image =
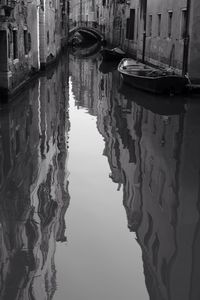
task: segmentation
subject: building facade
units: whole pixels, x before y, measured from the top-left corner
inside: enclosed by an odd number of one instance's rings
[[[78,0],[73,0],[75,1],[70,1],[70,12],[69,19],[72,27],[79,25],[90,25],[92,26],[98,23],[97,21],[98,17],[98,6],[95,0],[82,0],[84,1]]]
[[[149,0],[131,0],[126,9],[129,13],[126,23],[126,27],[124,31],[127,34],[124,37],[126,49],[130,50],[131,53],[136,54],[137,58],[154,65],[173,68],[178,74],[188,74],[189,78],[195,82],[200,80],[199,49],[200,45],[200,40],[197,33],[200,29],[199,14],[200,5],[197,0],[192,1],[182,0],[177,1]]]
[[[67,14],[68,8],[67,1],[63,0],[52,1],[46,0],[38,1],[40,0],[17,2],[13,0],[0,0],[0,51],[1,55],[0,60],[0,87],[2,95],[11,93],[30,78],[32,74],[45,67],[49,63],[55,59],[59,53],[63,44],[66,42],[68,29],[67,26]]]
[[[72,2],[71,16],[72,24],[76,24],[81,20],[82,24],[87,25],[89,19],[91,19],[97,28],[104,34],[108,44],[120,47],[138,59],[160,67],[171,68],[178,74],[187,74],[192,82],[196,82],[200,81],[200,58],[199,60],[200,39],[198,33],[200,29],[200,4],[198,0],[180,0],[176,1],[166,0],[119,0],[115,1],[111,0],[96,0],[95,5],[93,0],[83,1],[77,0]]]

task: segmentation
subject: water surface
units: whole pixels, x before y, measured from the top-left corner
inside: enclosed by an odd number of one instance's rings
[[[112,66],[102,64],[98,56],[88,58],[64,57],[56,67],[47,71],[11,103],[0,108],[0,259],[0,298],[8,300],[20,299],[91,300],[126,300],[130,299],[177,300],[199,300],[199,272],[200,228],[199,208],[200,140],[200,107],[197,99],[180,97],[162,98],[138,91],[123,85],[117,72],[112,70]]]

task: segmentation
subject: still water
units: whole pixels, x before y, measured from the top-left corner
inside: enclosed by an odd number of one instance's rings
[[[197,98],[159,98],[124,86],[117,72],[102,64],[98,56],[81,59],[70,55],[62,58],[57,66],[47,71],[12,102],[1,107],[0,114],[0,300],[44,300],[48,299],[61,300],[127,300],[131,299],[148,300],[199,300],[200,294],[199,278],[200,274],[200,188],[200,106]]]

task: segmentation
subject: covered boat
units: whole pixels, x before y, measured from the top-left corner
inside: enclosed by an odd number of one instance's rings
[[[180,94],[185,90],[188,83],[188,79],[186,77],[177,75],[172,72],[174,71],[153,68],[129,58],[125,58],[121,60],[118,66],[118,70],[122,76],[125,83],[137,88],[150,92],[158,94]]]
[[[110,49],[108,48],[103,48],[100,53],[101,53],[101,54],[103,58],[103,60],[107,61],[111,61],[118,60],[118,61],[125,57],[125,52],[119,48],[117,47],[115,48]]]

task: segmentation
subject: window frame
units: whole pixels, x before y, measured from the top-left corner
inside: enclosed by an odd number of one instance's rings
[[[174,11],[170,10],[168,12],[168,24],[167,31],[168,29],[167,36],[170,40],[172,37],[172,32],[173,18],[173,12]]]
[[[13,48],[12,46],[13,50],[13,60],[17,61],[19,59],[19,55],[18,42],[18,30],[14,28],[12,32]]]
[[[153,19],[153,15],[151,14],[149,14],[148,19],[148,36],[151,37],[152,37],[152,29]]]
[[[157,36],[160,37],[161,37],[161,28],[162,14],[161,13],[157,13]]]
[[[185,7],[181,9],[181,18],[179,19],[181,19],[180,23],[181,21],[180,26],[180,38],[183,40],[186,36],[187,27],[186,29],[187,23],[187,12],[188,12],[186,7]]]

